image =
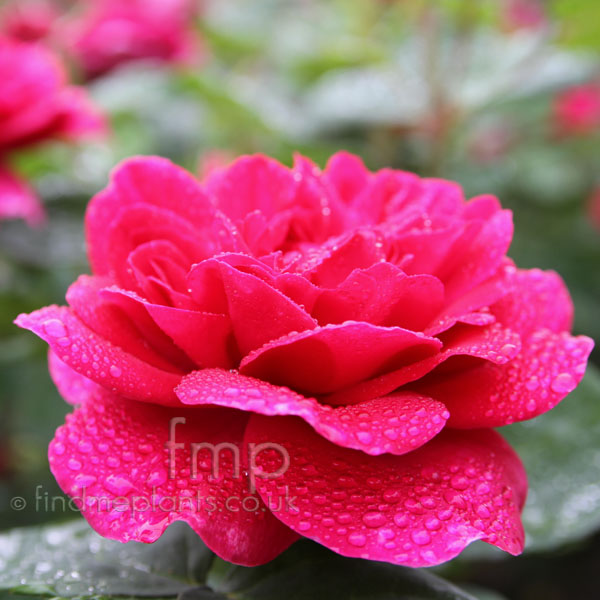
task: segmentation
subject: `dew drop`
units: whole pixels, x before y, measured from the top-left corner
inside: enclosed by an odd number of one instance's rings
[[[372,528],[377,528],[385,524],[386,520],[385,516],[379,512],[368,512],[363,515],[362,519],[365,525]]]
[[[115,365],[111,365],[109,371],[111,375],[112,376],[116,378],[120,377],[122,373],[122,372],[121,368]]]
[[[120,496],[125,495],[130,491],[133,487],[132,483],[125,477],[118,475],[110,474],[104,481],[104,486],[108,491]]]
[[[56,319],[47,319],[42,325],[45,332],[50,336],[56,338],[63,338],[67,336],[67,331],[65,326],[60,320]]]
[[[576,381],[570,374],[566,373],[561,373],[552,381],[551,388],[554,392],[559,394],[571,392],[576,386]]]
[[[466,478],[462,476],[457,475],[451,478],[450,485],[456,490],[464,490],[469,487],[469,483]]]
[[[366,536],[360,533],[351,533],[348,537],[348,542],[352,545],[356,547],[361,547],[365,545],[366,543]]]
[[[364,431],[356,432],[356,436],[359,441],[364,444],[368,444],[372,442],[373,438],[372,434],[369,432]]]
[[[414,542],[419,545],[425,545],[431,542],[431,537],[428,532],[424,530],[414,531],[411,533],[411,537]]]

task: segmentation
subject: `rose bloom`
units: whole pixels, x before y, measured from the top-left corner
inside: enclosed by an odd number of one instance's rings
[[[27,42],[40,40],[49,36],[56,21],[59,17],[59,13],[55,4],[48,0],[9,0],[0,10],[0,30],[6,36],[13,39]]]
[[[33,191],[28,184],[11,171],[7,161],[15,151],[51,139],[73,141],[90,134],[102,132],[104,128],[103,119],[91,103],[84,88],[68,85],[66,74],[61,64],[51,52],[39,45],[22,43],[0,37],[0,218],[22,217],[32,224],[38,224],[43,218],[43,212]]]
[[[525,29],[536,30],[544,27],[547,23],[547,15],[543,4],[538,0],[504,0],[502,8],[502,19],[507,29],[512,30]]]
[[[323,171],[300,155],[291,169],[263,156],[242,157],[200,182],[162,158],[134,157],[117,168],[108,187],[93,198],[87,210],[86,231],[92,275],[83,275],[67,290],[68,307],[51,306],[17,318],[17,324],[36,333],[50,344],[50,372],[64,399],[77,406],[49,447],[50,466],[61,488],[77,499],[85,517],[99,534],[119,540],[155,541],[172,521],[186,520],[211,549],[226,560],[245,565],[266,563],[302,535],[341,554],[415,566],[434,565],[454,557],[472,541],[481,539],[517,555],[525,542],[520,516],[527,492],[526,474],[518,457],[493,427],[529,419],[548,411],[574,389],[583,376],[593,343],[588,337],[571,337],[572,302],[557,273],[517,269],[506,254],[513,233],[511,216],[492,195],[465,200],[458,184],[386,169],[371,174],[357,157],[342,152],[333,156]]]
[[[583,135],[595,132],[600,129],[600,83],[588,83],[570,87],[556,95],[553,106],[553,115],[556,129],[560,134],[573,135]]]
[[[71,25],[67,33],[68,40],[67,45],[81,67],[85,77],[89,79],[105,74],[121,64],[143,59],[164,62],[188,62],[199,53],[199,43],[191,25],[197,8],[197,0],[94,0],[87,3],[86,9]]]

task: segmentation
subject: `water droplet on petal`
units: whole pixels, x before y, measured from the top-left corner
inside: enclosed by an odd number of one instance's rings
[[[60,320],[56,319],[49,319],[44,321],[42,325],[45,332],[50,336],[56,338],[62,338],[67,336],[67,331],[65,326]]]
[[[375,528],[382,526],[386,522],[386,518],[382,513],[378,512],[368,512],[363,515],[362,520],[368,527]]]
[[[570,374],[566,373],[561,373],[554,379],[551,385],[552,390],[556,393],[562,394],[571,392],[577,385],[575,379]]]
[[[365,545],[366,543],[366,536],[360,533],[351,533],[348,537],[348,542],[352,545],[357,547],[361,547]]]
[[[116,378],[120,377],[122,373],[122,369],[115,365],[111,365],[109,371],[111,375],[112,376]]]
[[[428,532],[424,530],[414,531],[411,533],[411,537],[414,542],[419,545],[425,545],[431,542],[431,537]]]

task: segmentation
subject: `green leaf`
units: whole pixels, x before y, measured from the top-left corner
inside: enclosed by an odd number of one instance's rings
[[[236,566],[214,557],[192,530],[183,523],[173,524],[156,543],[148,545],[134,542],[123,544],[101,538],[82,521],[54,527],[19,529],[0,536],[0,598],[12,593],[22,600],[41,598],[74,598],[92,600],[144,598],[190,600],[280,600],[282,589],[290,600],[342,598],[384,600],[475,600],[471,596],[427,571],[342,557],[308,540],[302,540],[269,564],[253,568]]]
[[[566,400],[553,410],[533,420],[503,428],[501,432],[521,456],[529,476],[529,493],[523,516],[527,537],[527,548],[534,550],[548,550],[589,535],[600,527],[600,483],[598,476],[600,465],[600,372],[590,364],[586,375],[580,385]]]
[[[86,522],[79,521],[65,525],[41,528],[17,529],[0,537],[0,589],[31,595],[92,598],[97,596],[126,597],[171,598],[203,581],[213,556],[193,531],[184,523],[176,523],[154,544],[149,545],[133,542],[126,544],[104,539],[90,529]]]
[[[209,586],[227,596],[247,600],[280,600],[284,589],[286,600],[328,600],[332,598],[351,598],[355,600],[475,600],[471,596],[423,569],[414,569],[382,563],[342,557],[303,539],[272,562],[261,567],[249,568],[232,565],[216,559],[207,580]]]

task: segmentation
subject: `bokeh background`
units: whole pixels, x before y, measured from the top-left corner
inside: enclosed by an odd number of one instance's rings
[[[142,24],[140,33],[136,14],[96,15],[98,0],[5,0],[0,7],[0,35],[45,45],[62,58],[74,83],[85,86],[110,123],[107,135],[80,144],[49,142],[10,153],[10,165],[34,186],[48,215],[43,226],[31,227],[21,220],[0,221],[0,529],[76,518],[72,512],[35,510],[35,487],[50,496],[61,494],[47,469],[46,446],[68,410],[48,378],[44,343],[11,324],[16,314],[63,301],[67,285],[87,270],[82,221],[87,200],[106,184],[109,171],[120,159],[137,154],[165,155],[200,176],[242,154],[262,151],[290,165],[294,150],[309,156],[322,166],[330,154],[342,148],[359,154],[370,168],[392,167],[459,181],[468,196],[491,192],[514,211],[516,230],[510,254],[521,267],[554,268],[566,279],[576,306],[575,332],[600,339],[600,3],[596,0],[288,0],[147,0],[173,16]],[[510,558],[480,542],[438,571],[482,599],[553,600],[600,598],[600,378],[593,366],[580,387],[555,410],[532,421],[503,429],[523,458],[530,476],[531,492],[524,516],[529,542],[523,557]],[[30,500],[28,508],[16,512],[9,503],[17,495]],[[600,365],[598,347],[591,360]]]

